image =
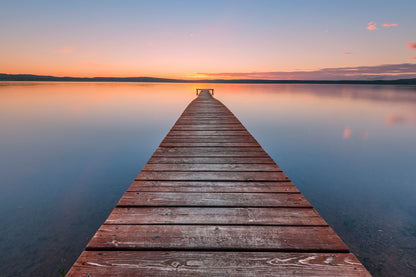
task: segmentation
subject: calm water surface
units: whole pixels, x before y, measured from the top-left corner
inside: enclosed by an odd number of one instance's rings
[[[13,83],[0,83],[0,225],[0,271],[3,276],[59,276],[59,267],[69,268],[143,166],[186,106],[194,97],[195,87],[213,87],[217,98],[230,108],[326,220],[348,245],[353,252],[375,276],[416,276],[416,133],[416,87],[406,86],[339,85],[224,85],[105,83],[41,83],[17,82]]]

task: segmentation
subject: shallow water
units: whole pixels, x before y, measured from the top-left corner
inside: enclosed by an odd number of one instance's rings
[[[194,92],[197,87],[215,87],[215,96],[235,114],[357,256],[375,276],[408,275],[416,274],[416,140],[416,87],[404,86],[280,84],[276,85],[191,84],[113,83],[58,83],[2,82],[0,86],[0,174],[2,178],[0,200],[0,270],[4,276],[59,276],[59,267],[69,268],[78,256],[189,102],[195,97]]]

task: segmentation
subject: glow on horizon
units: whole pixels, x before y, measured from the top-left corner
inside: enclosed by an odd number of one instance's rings
[[[31,74],[82,77],[132,77],[143,76],[169,78],[210,79],[214,76],[241,79],[254,73],[260,74],[267,79],[279,78],[284,79],[303,78],[305,71],[308,79],[345,79],[344,75],[328,75],[328,69],[375,67],[386,68],[385,65],[398,65],[415,64],[416,21],[413,12],[416,8],[416,1],[350,1],[343,3],[336,1],[320,1],[318,5],[312,1],[187,1],[125,1],[121,4],[116,1],[27,1],[4,2],[0,11],[0,24],[5,27],[0,30],[2,41],[0,45],[0,73],[19,74]],[[416,76],[414,70],[399,72],[373,70],[377,72],[371,76],[403,77]],[[364,72],[350,78],[362,79],[370,77]]]

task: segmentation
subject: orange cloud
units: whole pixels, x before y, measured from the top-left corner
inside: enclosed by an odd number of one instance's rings
[[[345,128],[343,134],[343,138],[345,139],[349,139],[351,136],[351,129],[349,128]]]
[[[376,24],[375,22],[372,22],[368,23],[367,29],[370,30],[376,30],[377,29]]]
[[[385,23],[381,25],[384,27],[396,27],[399,25],[395,23]]]
[[[74,48],[72,47],[63,47],[61,48],[52,50],[52,53],[63,54],[69,54],[73,52],[74,50]]]
[[[406,43],[408,49],[412,50],[416,50],[416,42],[408,42],[410,43]]]
[[[346,55],[352,55],[354,53],[350,52],[344,52],[341,54]]]

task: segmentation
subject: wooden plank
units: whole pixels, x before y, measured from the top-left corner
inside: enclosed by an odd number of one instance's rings
[[[222,127],[218,126],[206,127],[205,128],[189,126],[190,127],[176,127],[176,126],[172,128],[171,131],[245,131],[245,128],[239,127],[238,126],[234,127]]]
[[[234,157],[268,157],[268,154],[263,150],[261,148],[253,147],[238,148],[234,147],[220,147],[222,148],[214,147],[195,147],[191,148],[185,147],[160,147],[152,154],[155,156],[168,156],[191,157],[193,156],[198,157],[210,157],[214,156],[221,157]]]
[[[193,181],[134,181],[128,190],[132,192],[136,191],[159,192],[193,192],[197,191],[202,193],[207,192],[215,192],[219,193],[228,192],[261,192],[265,193],[278,192],[286,192],[290,193],[299,192],[297,188],[290,182],[225,182]]]
[[[163,140],[163,142],[207,142],[258,142],[253,137],[249,135],[239,136],[207,136],[172,136],[168,134]]]
[[[291,226],[231,226],[215,225],[211,226],[199,225],[102,225],[87,246],[87,250],[101,250],[105,249],[130,250],[134,249],[147,250],[161,250],[165,249],[174,250],[202,250],[242,251],[246,250],[269,251],[301,251],[308,252],[321,251],[348,252],[348,249],[331,228],[327,227]]]
[[[190,112],[185,112],[180,116],[183,118],[187,118],[198,119],[202,118],[203,119],[208,118],[212,118],[231,119],[235,119],[235,116],[229,112],[227,111],[216,110],[212,110],[210,111]]]
[[[186,112],[181,115],[181,119],[205,119],[203,118],[212,119],[210,118],[219,119],[229,119],[236,120],[236,117],[232,114],[227,112],[227,113],[218,114],[216,113],[205,114],[201,113],[187,114]]]
[[[141,171],[135,180],[158,180],[187,181],[185,180],[194,181],[261,181],[265,182],[270,181],[284,181],[289,180],[287,176],[282,172],[261,172],[239,171],[231,171],[227,172],[221,171],[187,171],[189,172],[177,171],[162,172],[156,171]]]
[[[218,143],[222,143],[220,144],[229,143],[252,143],[256,145],[254,146],[259,146],[257,142],[254,138],[246,137],[214,137],[216,138],[208,137],[203,137],[199,138],[191,137],[182,137],[172,136],[168,136],[162,140],[162,144],[165,143]],[[217,146],[212,146],[215,147]]]
[[[252,150],[244,151],[244,149],[237,149],[233,150],[232,148],[219,148],[213,149],[209,147],[182,147],[166,147],[165,150],[158,149],[154,152],[153,156],[160,157],[239,157],[260,158],[264,158],[268,157],[266,152]],[[222,152],[221,149],[225,149]]]
[[[207,125],[224,125],[235,124],[239,124],[241,123],[237,120],[233,120],[229,119],[225,120],[217,119],[211,119],[209,120],[204,120],[203,123]],[[199,120],[193,120],[189,119],[185,120],[186,119],[181,119],[176,122],[178,124],[199,124],[202,122]]]
[[[225,125],[221,125],[215,126],[215,124],[206,124],[202,123],[194,124],[177,124],[179,123],[175,124],[173,128],[187,128],[191,127],[196,128],[201,128],[208,129],[213,127],[226,128],[240,128],[246,130],[244,126],[240,123],[229,124]]]
[[[254,142],[163,142],[159,145],[162,147],[249,147],[258,146],[258,143]]]
[[[353,276],[366,277],[371,276],[353,254],[339,253],[290,253],[268,252],[200,252],[178,251],[85,251],[80,257],[67,275],[68,277],[81,276],[100,276],[107,277],[118,276],[122,277],[139,276],[164,276],[168,277],[217,276],[245,277],[262,276],[266,277],[283,276],[342,276],[349,277]]]
[[[166,163],[170,164],[174,163],[187,164],[221,164],[219,163],[228,164],[275,164],[273,160],[269,156],[265,157],[264,156],[258,157],[248,157],[250,158],[244,157],[192,157],[164,156],[166,157],[160,156],[152,156],[148,162],[149,163]]]
[[[220,207],[281,207],[308,208],[312,207],[302,194],[298,193],[207,193],[195,192],[191,193],[173,192],[133,192],[127,191],[120,200],[117,205],[118,207],[133,206],[139,206],[158,207],[162,206],[167,207],[191,206]]]
[[[166,224],[188,224],[219,225],[288,225],[319,226],[327,226],[327,224],[314,209],[310,208],[232,208],[192,207],[158,207],[152,208],[142,207],[138,208],[134,207],[124,208],[116,207],[105,222],[105,224]]]
[[[261,171],[277,171],[281,172],[281,169],[277,165],[273,164],[194,164],[166,164],[160,163],[156,164],[152,163],[147,163],[142,170],[145,171],[252,171],[256,172]]]
[[[261,153],[265,155],[267,155],[267,154],[261,147],[255,146],[251,146],[253,147],[246,147],[242,148],[238,147],[225,147],[227,148],[221,147],[222,148],[216,147],[195,147],[191,149],[187,147],[160,147],[154,152],[157,153],[183,153],[185,154],[190,153],[194,153],[198,152],[202,153],[207,152],[211,153],[222,152],[227,152],[231,153],[236,152],[254,152]]]
[[[213,135],[225,136],[223,135],[236,136],[247,135],[247,132],[245,131],[234,131],[230,130],[232,131],[171,131],[170,130],[169,135],[173,136],[177,135],[184,136],[204,136],[208,135],[215,136]]]
[[[208,124],[205,122],[226,122],[227,124],[240,123],[241,125],[241,122],[237,120],[234,116],[230,115],[232,116],[220,116],[222,117],[214,116],[204,116],[206,117],[199,116],[201,117],[193,116],[182,116],[180,120],[182,121],[178,121],[175,123],[184,122],[192,122],[195,124],[202,124],[200,123]]]

